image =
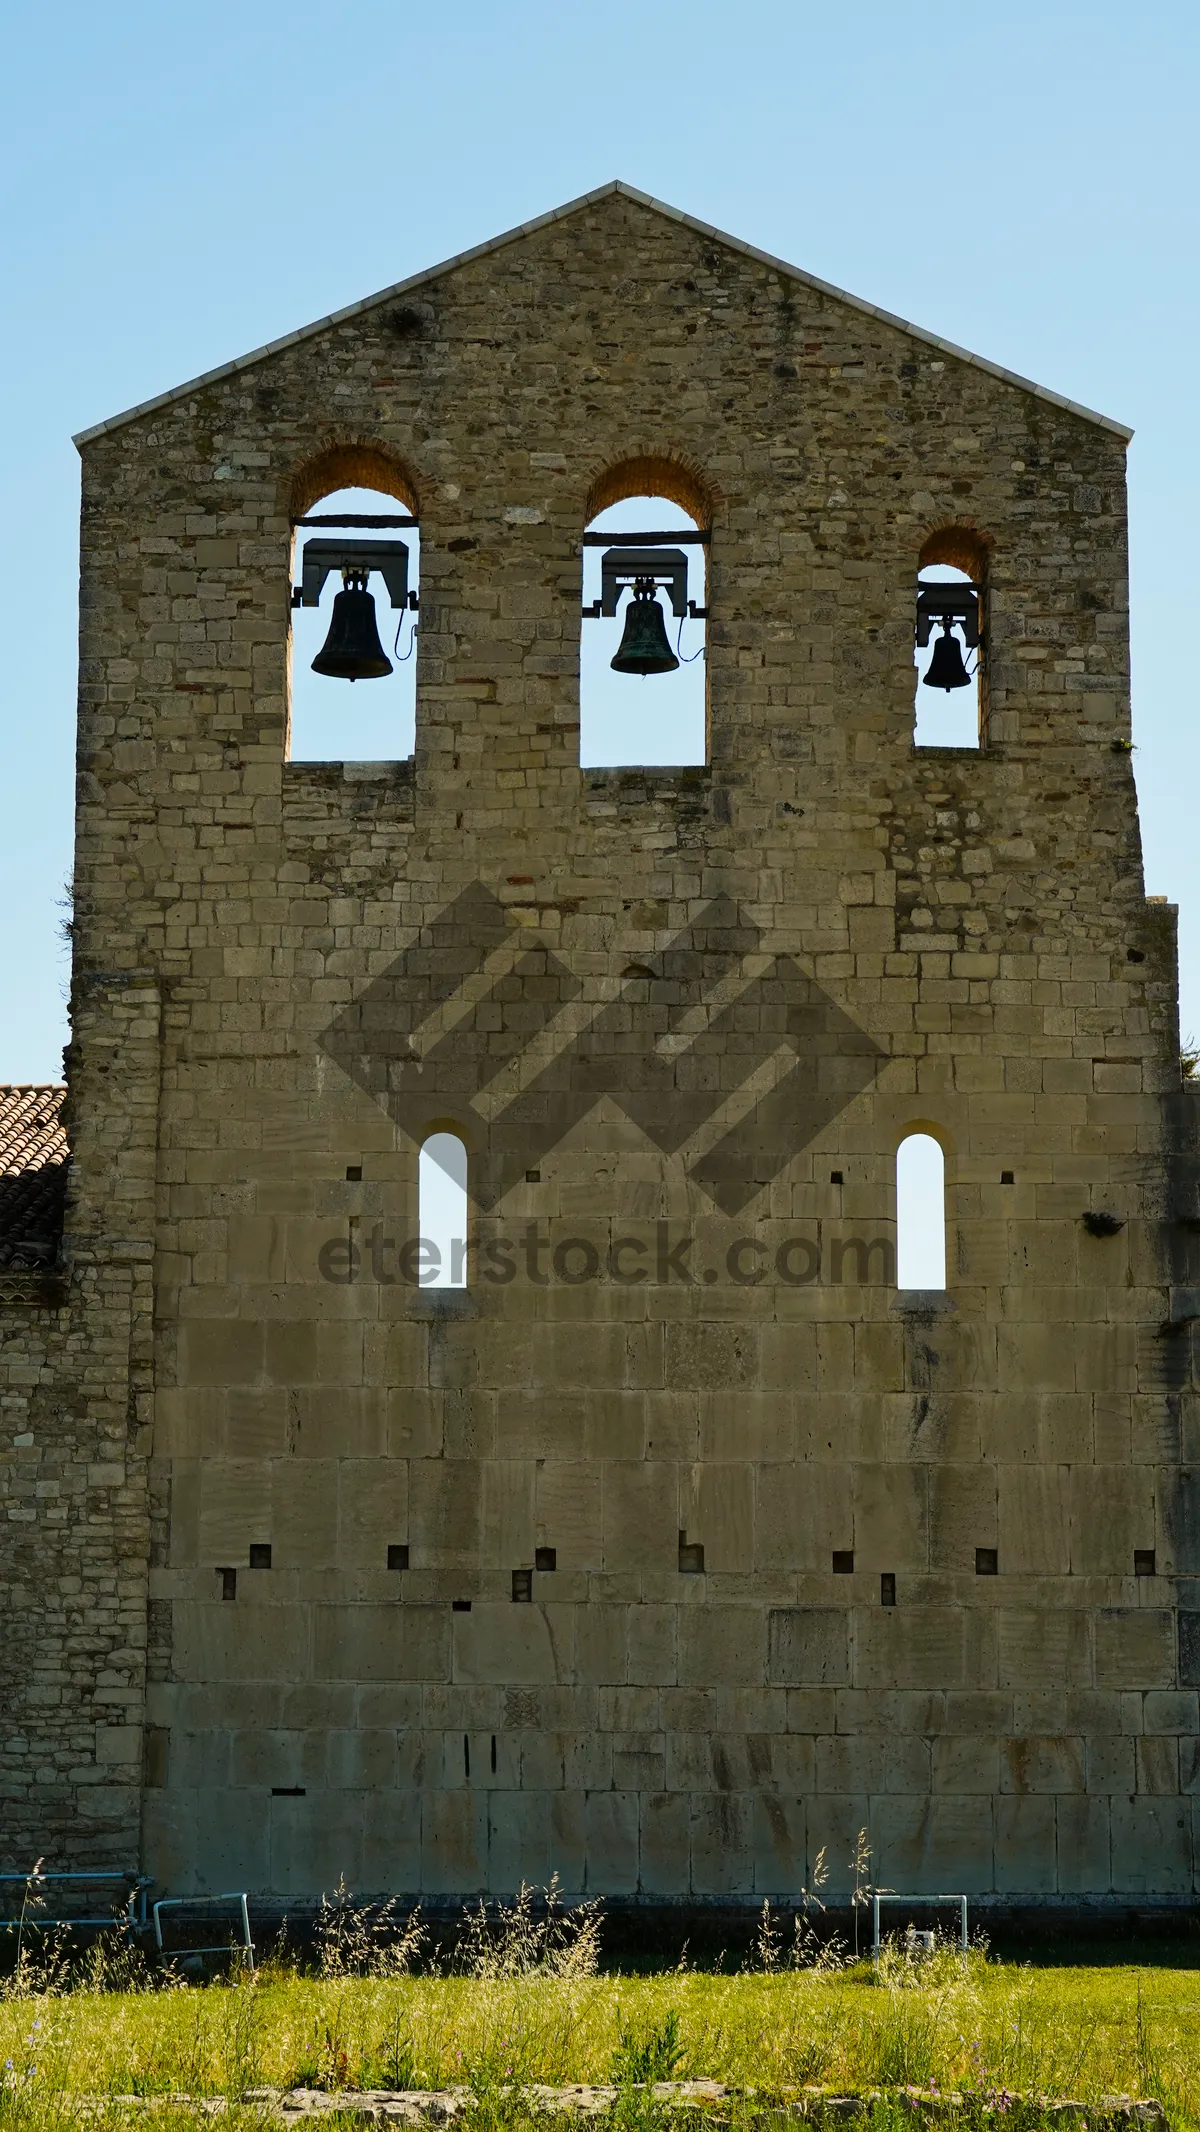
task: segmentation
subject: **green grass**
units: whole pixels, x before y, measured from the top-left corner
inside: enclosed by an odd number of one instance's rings
[[[314,1974],[276,1961],[253,1978],[194,1985],[153,1977],[129,1963],[49,1976],[29,1968],[0,1995],[0,2132],[70,2132],[97,2119],[80,2110],[80,2096],[242,2096],[249,2087],[469,2087],[473,2127],[529,2124],[533,2112],[519,2091],[530,2083],[620,2082],[614,2123],[633,2128],[661,2121],[636,2084],[706,2075],[755,2092],[756,2103],[724,2112],[727,2123],[761,2122],[768,2102],[808,2083],[847,2093],[904,2085],[1095,2099],[1114,2091],[1161,2099],[1179,2132],[1200,2132],[1200,1971],[1165,1966],[1028,1966],[946,1948],[919,1965],[894,1952],[876,1969],[868,1962],[750,1969],[739,1973],[598,1974],[595,1920],[546,1928],[520,1907],[490,1933],[480,1925],[460,1943],[454,1972],[409,1972],[422,1953],[413,1936],[399,1945],[345,1905],[329,1910]],[[186,2126],[204,2121],[185,2106],[148,2117],[113,2106],[102,2122]],[[266,2121],[257,2110],[236,2107],[219,2122],[245,2127]],[[1040,2123],[1040,2111],[1009,2113],[1014,2129]],[[783,1959],[768,1937],[759,1941],[758,1962]],[[879,2130],[900,2117],[887,2107],[876,2114]]]

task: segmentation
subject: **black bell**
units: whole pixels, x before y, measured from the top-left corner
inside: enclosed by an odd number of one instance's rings
[[[943,623],[942,634],[936,639],[931,660],[923,679],[926,686],[950,691],[970,684],[971,676],[965,667],[959,642],[948,620]]]
[[[344,571],[344,589],[336,595],[328,634],[324,645],[312,663],[312,670],[321,675],[353,681],[362,678],[381,678],[393,673],[392,664],[383,650],[377,631],[374,599],[367,589],[365,574]]]
[[[627,608],[622,643],[609,665],[616,672],[643,676],[676,670],[680,663],[669,644],[662,609],[656,596],[655,579],[638,577],[635,581],[633,596]]]

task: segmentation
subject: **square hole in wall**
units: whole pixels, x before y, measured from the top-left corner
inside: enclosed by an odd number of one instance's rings
[[[896,1578],[894,1573],[882,1573],[880,1580],[880,1604],[886,1606],[895,1606],[897,1602],[896,1593]]]
[[[389,1544],[387,1550],[387,1566],[390,1571],[403,1571],[409,1569],[409,1543],[400,1543],[398,1544]]]
[[[977,1547],[975,1551],[975,1569],[977,1575],[994,1576],[998,1574],[998,1550],[990,1547]]]
[[[216,1573],[221,1581],[221,1598],[225,1601],[236,1601],[237,1589],[237,1570],[232,1567],[220,1567]]]
[[[512,1602],[523,1603],[532,1602],[532,1585],[533,1571],[527,1568],[512,1570]]]
[[[1002,1170],[1000,1180],[1003,1185],[1012,1185],[1014,1182],[1014,1172],[1010,1170]]]
[[[525,1172],[525,1181],[532,1184],[541,1183],[541,1174],[540,1169],[530,1169]]]
[[[842,1170],[833,1170],[830,1174],[830,1183],[841,1186],[845,1182]]]
[[[360,1163],[346,1166],[345,1176],[347,1181],[356,1182],[362,1181],[363,1175],[363,1167]]]
[[[1134,1557],[1134,1571],[1136,1576],[1154,1576],[1156,1572],[1156,1557],[1155,1550],[1135,1550]]]
[[[252,1543],[249,1548],[249,1568],[257,1570],[269,1570],[272,1566],[272,1548],[270,1544],[264,1543]]]
[[[472,1611],[472,1601],[463,1599],[457,1599],[452,1601],[452,1611],[463,1613]]]
[[[854,1555],[852,1550],[834,1550],[832,1556],[832,1569],[834,1574],[852,1574],[854,1570]]]
[[[557,1566],[556,1557],[556,1549],[552,1547],[540,1547],[535,1550],[535,1569],[540,1572],[554,1572]]]

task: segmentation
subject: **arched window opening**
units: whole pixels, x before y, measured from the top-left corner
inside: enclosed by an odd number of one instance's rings
[[[984,545],[969,529],[952,527],[931,536],[922,549],[919,568],[914,660],[917,669],[914,744],[923,747],[951,746],[977,748],[981,745],[985,713],[983,659]]]
[[[593,516],[584,537],[583,600],[580,665],[580,762],[586,767],[699,765],[707,761],[706,611],[706,539],[696,515],[659,489],[609,503]]]
[[[467,1284],[466,1270],[468,1227],[467,1152],[464,1142],[453,1132],[439,1131],[429,1135],[420,1148],[418,1167],[419,1281],[421,1287],[463,1289]]]
[[[918,1131],[907,1135],[898,1148],[896,1160],[897,1244],[897,1284],[900,1289],[944,1290],[946,1286],[946,1237],[944,1156],[940,1145],[930,1134]]]
[[[301,761],[394,761],[414,753],[420,535],[415,516],[393,496],[372,488],[351,487],[326,494],[297,523],[293,580],[289,758]]]

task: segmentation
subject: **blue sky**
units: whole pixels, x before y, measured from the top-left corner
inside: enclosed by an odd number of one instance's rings
[[[1200,765],[1194,651],[1184,624],[1196,606],[1188,557],[1200,479],[1197,403],[1197,104],[1200,9],[1182,4],[1008,0],[1003,8],[762,0],[651,9],[468,0],[418,11],[401,0],[363,0],[351,11],[300,0],[206,0],[203,8],[63,0],[52,10],[7,9],[0,90],[3,478],[0,667],[0,1080],[58,1079],[65,1026],[58,901],[69,866],[75,667],[78,464],[70,433],[617,176],[1137,429],[1130,455],[1135,733],[1148,888],[1181,903],[1184,1028],[1200,1035]]]

